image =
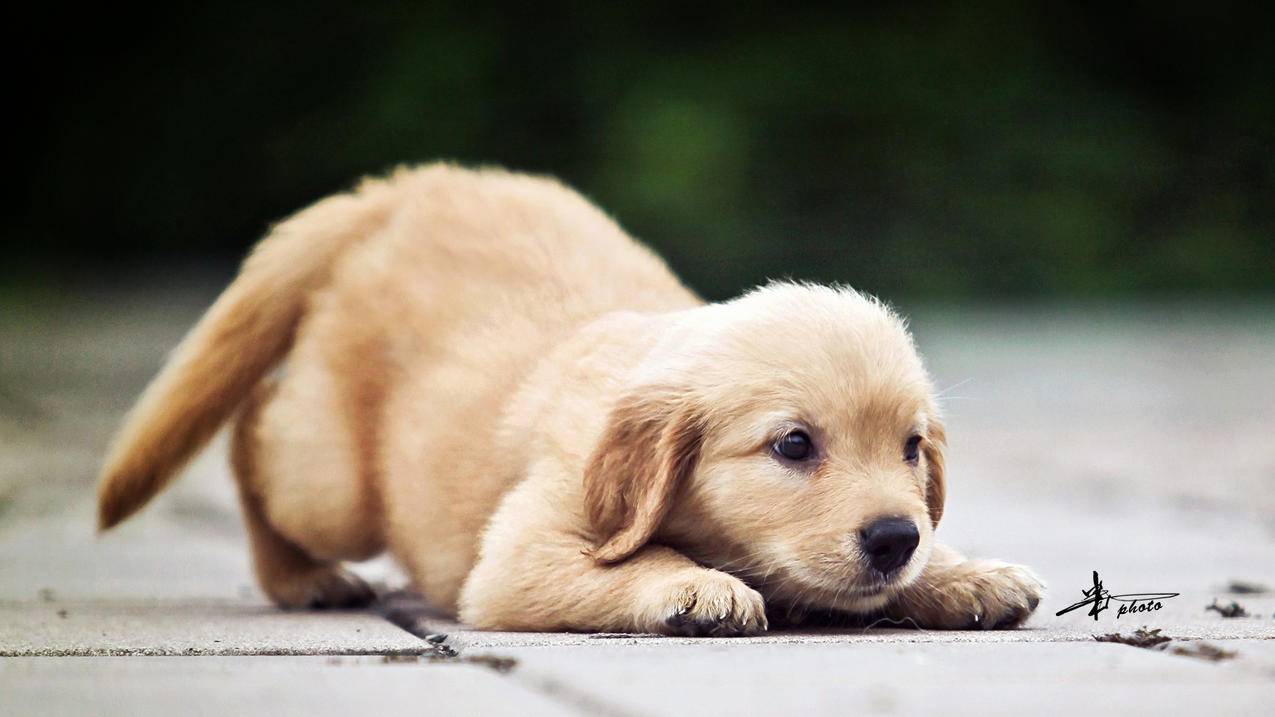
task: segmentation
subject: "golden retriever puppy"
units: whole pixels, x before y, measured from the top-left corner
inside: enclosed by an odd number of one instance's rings
[[[231,453],[258,579],[267,596],[284,608],[354,606],[373,599],[369,588],[341,565],[390,551],[427,600],[480,628],[514,630],[602,630],[704,635],[749,635],[767,629],[767,612],[813,609],[904,618],[930,628],[1001,628],[1019,624],[1037,605],[1044,586],[1027,568],[963,558],[933,539],[944,506],[944,432],[926,372],[903,322],[879,302],[847,289],[777,282],[725,303],[703,304],[661,262],[583,198],[553,181],[500,171],[433,165],[365,182],[353,192],[326,199],[279,224],[247,259],[240,274],[185,339],[129,416],[104,466],[99,493],[100,527],[114,526],[154,496],[226,420],[236,415]]]

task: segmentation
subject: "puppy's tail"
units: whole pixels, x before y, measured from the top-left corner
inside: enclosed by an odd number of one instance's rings
[[[389,182],[369,181],[354,192],[325,199],[275,226],[246,258],[237,277],[180,343],[158,375],[152,380],[125,421],[103,466],[98,489],[98,530],[107,530],[133,514],[167,485],[171,478],[211,437],[261,379],[290,349],[297,326],[304,312],[309,293],[327,284],[334,262],[352,245],[384,224],[393,200]]]

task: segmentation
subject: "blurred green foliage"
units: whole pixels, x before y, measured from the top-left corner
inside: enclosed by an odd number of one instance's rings
[[[441,158],[555,174],[589,195],[662,253],[692,285],[714,299],[775,275],[841,281],[888,296],[948,297],[1269,291],[1275,287],[1275,72],[1269,5],[1146,2],[1108,4],[951,3],[753,7],[738,2],[485,5],[481,3],[349,3],[319,1],[39,11],[9,51],[20,73],[15,183],[3,221],[8,271],[96,272],[127,263],[238,255],[274,220],[370,172]]]

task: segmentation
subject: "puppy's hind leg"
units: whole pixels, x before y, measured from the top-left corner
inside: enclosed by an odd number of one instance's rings
[[[257,459],[259,452],[256,430],[261,409],[275,392],[273,383],[259,386],[245,404],[235,426],[231,449],[231,462],[238,486],[245,526],[248,533],[254,568],[259,585],[273,602],[285,609],[312,608],[349,608],[367,605],[375,599],[375,594],[363,580],[335,562],[318,560],[279,532],[270,522],[265,509],[263,493],[266,479]]]

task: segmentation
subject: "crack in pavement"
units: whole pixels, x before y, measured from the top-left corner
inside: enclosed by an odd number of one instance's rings
[[[471,664],[487,668],[580,714],[607,717],[631,717],[638,714],[551,676],[524,669],[517,658],[484,651],[478,654],[466,654],[468,647],[463,640],[440,631],[439,626],[431,623],[429,617],[434,616],[441,620],[442,616],[433,614],[432,608],[406,591],[397,591],[382,595],[375,605],[378,613],[390,623],[425,641],[429,646],[417,659],[427,662],[443,662]],[[412,657],[387,659],[388,662],[413,661]]]

